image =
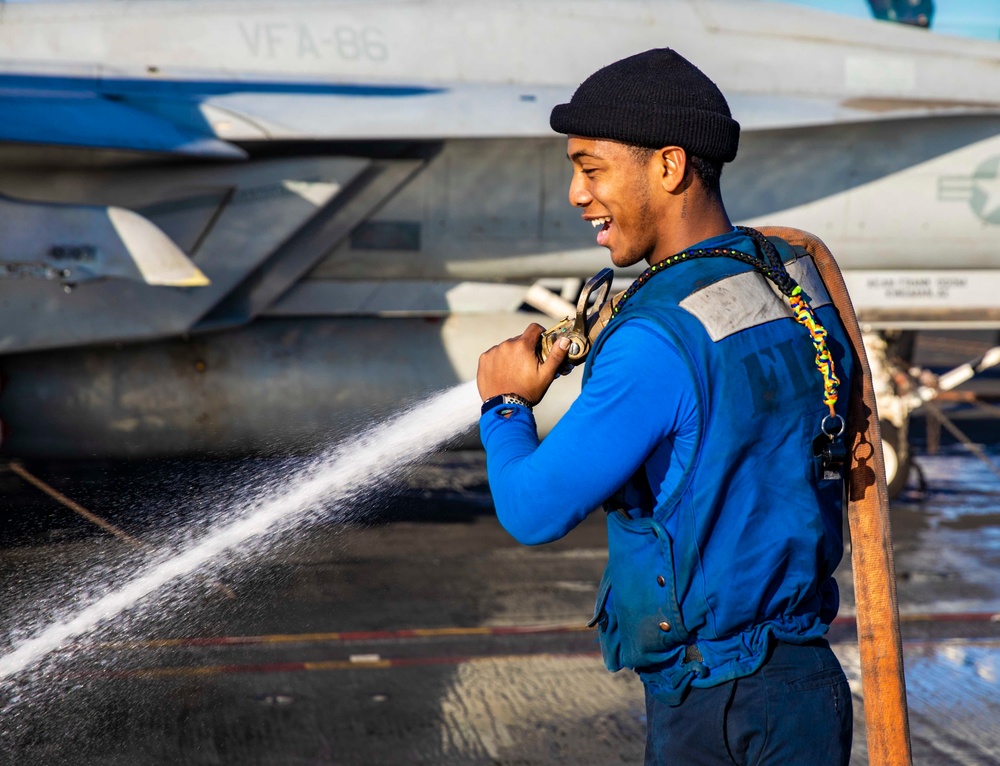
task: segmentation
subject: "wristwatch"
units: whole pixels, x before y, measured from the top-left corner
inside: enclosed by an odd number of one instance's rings
[[[533,406],[530,402],[523,397],[519,395],[511,393],[497,395],[486,400],[482,404],[481,414],[485,414],[488,411],[496,407],[506,404],[517,404],[525,407],[531,410]]]

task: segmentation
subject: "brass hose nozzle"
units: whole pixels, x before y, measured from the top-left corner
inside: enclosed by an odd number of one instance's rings
[[[570,347],[561,374],[566,374],[574,367],[585,361],[594,342],[610,319],[612,309],[620,294],[609,300],[614,273],[607,267],[590,279],[584,286],[579,297],[575,316],[566,317],[542,333],[536,351],[539,360],[544,362],[557,341],[564,336],[570,340]]]

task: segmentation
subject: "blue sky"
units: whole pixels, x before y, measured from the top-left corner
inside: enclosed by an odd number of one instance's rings
[[[938,33],[949,34],[993,40],[1000,40],[1000,0],[935,0],[935,10],[933,20],[933,30]],[[871,11],[867,0],[781,0],[781,1],[859,17],[871,17]]]

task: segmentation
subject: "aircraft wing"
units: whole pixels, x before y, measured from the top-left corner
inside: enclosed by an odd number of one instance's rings
[[[8,142],[173,154],[211,159],[244,159],[248,156],[239,143],[306,140],[352,141],[506,137],[540,137],[552,135],[547,121],[553,106],[572,97],[572,86],[523,83],[346,82],[319,79],[290,81],[262,78],[210,80],[184,75],[158,78],[24,75],[0,75],[0,142]],[[731,108],[745,131],[944,115],[980,114],[1000,111],[1000,103],[897,95],[766,93],[729,89]]]
[[[218,133],[232,140],[285,139],[368,140],[388,139],[429,140],[456,138],[551,136],[548,119],[552,106],[572,97],[572,87],[484,83],[480,84],[451,84],[432,87],[390,88],[385,86],[357,87],[352,91],[331,84],[327,92],[275,92],[244,90],[208,96],[203,103],[206,108],[238,117],[241,124],[255,126],[261,133],[241,133],[236,126],[224,125]]]
[[[0,111],[5,117],[0,123],[0,141],[80,147],[166,153],[211,158],[241,159],[247,157],[244,151],[208,133],[192,130],[174,121],[89,89],[82,79],[61,77],[63,89],[57,89],[58,83],[49,83],[46,89],[31,88],[30,83],[15,84],[10,81],[0,84]]]
[[[213,159],[246,159],[247,153],[232,141],[307,140],[439,139],[453,137],[522,136],[550,135],[547,118],[552,106],[572,96],[570,87],[493,84],[428,85],[311,80],[291,82],[265,78],[242,80],[195,79],[187,72],[184,76],[159,78],[0,74],[0,143],[5,142],[174,154]]]
[[[348,95],[252,93],[246,92],[212,96],[203,101],[202,109],[215,111],[218,135],[232,141],[316,139],[334,140],[423,139],[550,136],[549,117],[552,107],[570,99],[573,89],[564,87],[496,84],[461,84],[406,97]],[[1000,112],[1000,103],[974,103],[912,98],[854,98],[736,93],[728,100],[744,131],[799,127],[945,115],[950,116]],[[239,120],[227,122],[225,114]]]

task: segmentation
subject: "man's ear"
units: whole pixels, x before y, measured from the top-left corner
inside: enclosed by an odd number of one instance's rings
[[[656,155],[659,161],[657,165],[660,175],[660,182],[664,190],[669,193],[673,193],[684,188],[687,168],[687,157],[686,152],[683,148],[675,146],[667,146],[658,150]]]

